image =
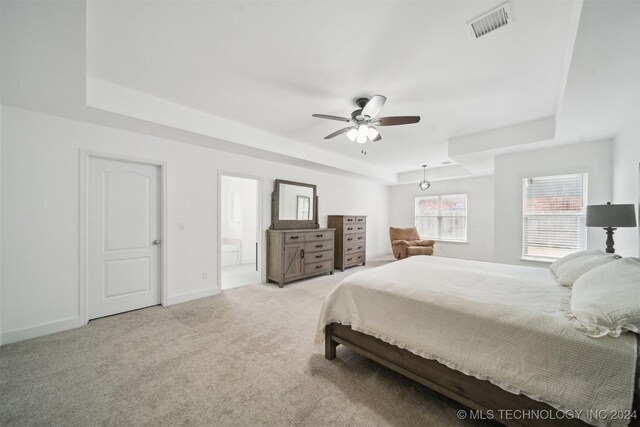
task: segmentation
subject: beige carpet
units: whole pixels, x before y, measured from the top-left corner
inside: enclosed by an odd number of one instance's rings
[[[322,346],[313,342],[318,314],[324,297],[343,277],[363,268],[358,268],[288,285],[281,289],[274,285],[252,285],[227,291],[220,295],[170,307],[153,307],[93,321],[85,327],[24,342],[0,347],[0,426],[52,425],[78,426],[101,425],[128,426],[156,425],[222,426],[233,425],[266,425],[443,426],[473,425],[470,421],[457,420],[456,412],[461,406],[339,345],[337,359],[331,362],[324,359]]]

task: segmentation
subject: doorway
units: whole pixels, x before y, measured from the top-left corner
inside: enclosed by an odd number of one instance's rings
[[[221,174],[220,179],[220,248],[220,282],[222,290],[229,289],[260,282],[258,265],[260,257],[259,238],[260,221],[259,208],[259,179]]]
[[[160,304],[162,295],[160,291],[162,256],[161,248],[162,238],[162,171],[159,165],[95,156],[87,156],[88,170],[86,183],[87,277],[87,320]]]

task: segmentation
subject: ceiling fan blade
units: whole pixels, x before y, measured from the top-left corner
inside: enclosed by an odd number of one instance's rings
[[[331,115],[317,114],[313,114],[312,116],[314,117],[326,119],[341,121],[346,122],[350,122],[351,119],[347,118],[340,117]]]
[[[387,126],[402,125],[416,123],[420,121],[420,116],[396,116],[392,117],[384,117],[376,119],[375,125],[380,126]]]
[[[324,139],[329,139],[334,137],[345,133],[354,128],[352,127],[348,127],[341,129],[326,136]]]
[[[386,97],[381,95],[374,95],[368,102],[364,107],[362,111],[362,115],[367,116],[371,118],[375,118],[381,111],[383,106],[386,101]]]

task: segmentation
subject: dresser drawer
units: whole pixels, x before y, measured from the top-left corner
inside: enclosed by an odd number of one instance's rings
[[[345,246],[351,243],[361,242],[365,242],[365,236],[364,232],[359,234],[350,234],[344,237]]]
[[[331,240],[333,236],[334,232],[332,231],[320,231],[316,232],[307,232],[306,235],[306,240],[307,242],[316,241]]]
[[[285,244],[292,243],[296,243],[305,242],[307,233],[301,232],[292,232],[290,233],[285,233],[284,236]]]
[[[333,259],[333,250],[328,250],[324,251],[307,253],[305,250],[305,255],[304,259],[306,264],[329,260],[332,261]]]
[[[364,233],[366,229],[366,225],[364,224],[352,224],[348,225],[345,225],[344,230],[344,234]]]
[[[333,268],[333,260],[329,260],[325,261],[306,264],[304,267],[304,273],[309,274],[318,272],[331,271]]]
[[[354,264],[364,263],[365,259],[365,254],[364,252],[360,252],[358,253],[350,254],[346,254],[344,257],[344,265],[347,266]]]
[[[332,240],[327,240],[328,241],[305,242],[304,247],[305,253],[308,253],[329,250],[333,250],[334,246]]]
[[[348,224],[355,224],[356,222],[356,217],[354,216],[344,216],[343,219],[343,224],[347,225]]]
[[[355,222],[358,224],[362,224],[366,223],[366,217],[362,216],[358,216],[360,217],[355,217]]]
[[[365,249],[365,243],[363,242],[354,242],[356,243],[345,244],[344,255],[358,252],[366,250]]]

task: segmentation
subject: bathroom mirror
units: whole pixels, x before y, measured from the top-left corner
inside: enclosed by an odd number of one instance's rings
[[[317,198],[315,185],[276,179],[272,199],[272,229],[299,229],[318,228],[317,213]]]

